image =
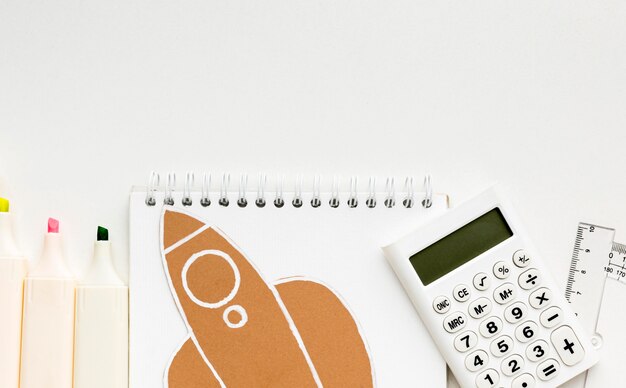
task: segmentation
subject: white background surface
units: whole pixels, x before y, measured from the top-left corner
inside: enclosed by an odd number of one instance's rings
[[[564,286],[577,222],[583,220],[617,228],[617,239],[626,242],[626,185],[623,148],[626,141],[626,4],[621,1],[471,1],[467,2],[363,1],[131,1],[11,1],[0,2],[0,170],[2,195],[10,195],[18,217],[18,238],[29,256],[38,257],[47,216],[60,217],[73,269],[81,273],[90,255],[97,224],[109,226],[120,270],[126,278],[128,197],[131,184],[144,184],[150,170],[194,171],[306,174],[378,176],[432,173],[436,190],[450,193],[453,205],[499,180],[510,192],[535,242]]]

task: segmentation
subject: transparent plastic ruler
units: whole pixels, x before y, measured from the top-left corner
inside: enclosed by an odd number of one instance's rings
[[[597,329],[600,310],[602,303],[607,278],[613,278],[626,284],[626,246],[613,241],[615,233],[614,229],[586,223],[579,223],[574,246],[565,294],[566,298],[583,326],[591,336],[593,345],[600,349],[602,345],[602,337]],[[568,383],[566,387],[585,387],[586,373]]]

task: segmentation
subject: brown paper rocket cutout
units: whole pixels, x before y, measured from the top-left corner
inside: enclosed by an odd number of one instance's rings
[[[187,214],[166,206],[161,221],[161,236],[164,267],[172,294],[190,334],[175,352],[165,375],[165,388],[224,387],[234,388],[265,387],[374,387],[373,374],[369,353],[358,326],[349,310],[335,293],[321,283],[302,277],[282,279],[273,284],[266,282],[253,265],[229,239],[218,230]]]

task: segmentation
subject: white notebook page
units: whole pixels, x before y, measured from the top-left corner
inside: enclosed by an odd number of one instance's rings
[[[193,206],[181,206],[181,193],[174,193],[175,206],[216,227],[231,238],[267,280],[274,281],[284,277],[303,276],[322,281],[340,295],[356,318],[369,349],[376,387],[446,387],[446,371],[445,364],[407,296],[384,257],[380,247],[398,238],[429,218],[442,213],[447,207],[447,196],[434,194],[432,207],[425,209],[418,203],[408,210],[399,203],[393,208],[385,208],[380,197],[376,208],[366,208],[363,199],[357,208],[346,207],[347,194],[340,193],[341,206],[334,208],[328,206],[329,194],[322,194],[322,207],[312,208],[307,202],[300,208],[294,208],[289,201],[281,208],[277,208],[270,202],[263,208],[258,208],[251,200],[245,209],[235,204],[236,193],[231,193],[230,207],[219,206],[213,192],[211,206],[201,207],[199,193],[192,193]],[[187,335],[187,330],[177,309],[166,280],[159,245],[159,225],[164,193],[156,193],[156,206],[150,207],[145,204],[146,192],[142,189],[131,193],[130,209],[130,388],[163,388],[164,373],[171,358]]]

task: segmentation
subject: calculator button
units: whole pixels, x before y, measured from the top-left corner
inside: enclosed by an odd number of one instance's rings
[[[509,265],[503,261],[499,261],[494,265],[493,269],[493,273],[496,278],[501,279],[506,279],[509,275],[511,270]]]
[[[505,309],[504,313],[504,317],[507,322],[512,323],[516,323],[520,321],[526,317],[527,313],[527,307],[524,303],[520,302],[516,302]]]
[[[524,250],[520,249],[513,254],[513,262],[516,266],[520,268],[524,268],[528,266],[529,265],[531,260],[530,256],[526,254]]]
[[[482,336],[486,338],[490,338],[499,333],[502,329],[503,324],[501,320],[497,317],[493,316],[483,321],[479,326],[479,331]]]
[[[454,346],[457,351],[461,352],[465,352],[471,349],[476,345],[478,341],[478,337],[474,332],[470,331],[465,331],[467,332],[462,333],[455,338],[454,342]]]
[[[584,358],[585,352],[573,330],[568,326],[561,326],[552,332],[551,337],[551,341],[563,363],[568,366],[572,366],[580,362]]]
[[[433,307],[436,312],[440,314],[444,314],[450,310],[451,303],[448,297],[444,296],[437,296],[433,302]]]
[[[474,276],[473,280],[473,284],[476,289],[480,291],[482,291],[487,290],[490,286],[490,280],[489,276],[485,273],[481,272]]]
[[[544,311],[540,316],[540,321],[543,326],[547,328],[551,328],[559,324],[563,321],[563,313],[560,308],[556,306],[552,306]]]
[[[533,289],[541,284],[541,276],[538,270],[534,268],[531,268],[520,275],[518,279],[519,284],[522,289],[527,290]]]
[[[550,304],[552,297],[552,293],[549,289],[545,288],[541,288],[532,292],[529,297],[529,303],[533,308],[538,309],[542,309],[546,307]]]
[[[482,318],[491,312],[492,304],[490,300],[486,298],[480,298],[470,303],[468,309],[469,315],[473,318],[478,319]]]
[[[501,369],[504,375],[508,376],[512,376],[519,372],[523,370],[524,366],[524,361],[523,357],[517,354],[515,354],[503,360],[501,365]]]
[[[515,328],[515,335],[517,339],[521,342],[527,342],[533,339],[537,334],[538,330],[538,326],[535,322],[531,321],[527,321]]]
[[[557,376],[559,372],[560,368],[560,364],[554,359],[549,359],[538,365],[536,373],[541,380],[547,381]]]
[[[465,285],[458,285],[453,291],[453,295],[456,300],[460,302],[464,302],[468,300],[470,298],[470,294],[469,287]]]
[[[495,387],[499,382],[500,377],[497,371],[493,369],[488,369],[480,373],[479,373],[476,379],[476,386],[479,388],[488,388]]]
[[[501,357],[505,355],[513,349],[514,345],[513,339],[510,337],[505,335],[497,338],[491,342],[490,349],[491,353],[496,357]]]
[[[533,388],[535,385],[535,378],[530,374],[526,373],[519,376],[512,381],[512,383],[511,388]]]
[[[515,290],[515,286],[510,283],[505,283],[499,287],[495,289],[493,297],[498,304],[506,304],[514,300],[516,295]]]
[[[472,372],[477,371],[488,365],[489,358],[486,352],[482,350],[478,350],[466,356],[465,363],[466,368]]]
[[[542,340],[538,340],[529,345],[526,350],[526,356],[531,362],[535,362],[540,360],[547,356],[549,351],[549,346],[546,342]]]
[[[444,329],[450,333],[454,333],[460,330],[465,327],[466,323],[466,316],[461,312],[456,312],[447,316],[444,320]]]

